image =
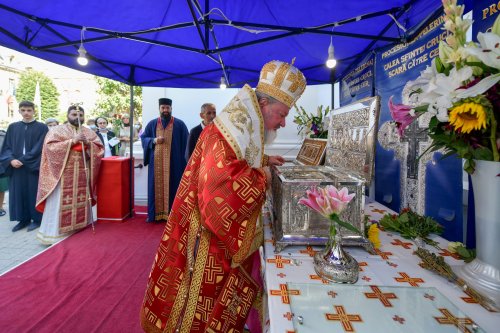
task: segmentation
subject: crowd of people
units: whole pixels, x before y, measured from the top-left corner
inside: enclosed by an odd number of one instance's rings
[[[84,109],[74,104],[68,108],[66,121],[61,126],[56,118],[47,118],[44,123],[35,120],[35,105],[29,101],[22,101],[19,105],[19,110],[22,120],[11,124],[6,131],[0,131],[0,216],[4,216],[8,212],[3,208],[5,192],[9,190],[9,220],[18,222],[11,231],[15,232],[25,228],[32,231],[42,226],[36,236],[43,244],[52,244],[68,234],[86,226],[89,220],[87,210],[91,209],[91,202],[95,203],[94,190],[101,158],[105,157],[125,154],[130,144],[130,129],[128,116],[123,116],[118,138],[108,127],[108,121],[104,116],[84,122]],[[80,192],[84,190],[89,193],[66,192],[73,189],[73,184],[77,184]],[[85,168],[82,163],[90,165],[89,174],[83,175]],[[133,141],[138,141],[138,131],[135,127]],[[73,179],[68,178],[72,172],[78,175]],[[102,146],[102,154],[94,143]],[[41,174],[43,180],[38,182]],[[45,210],[46,204],[50,208]],[[80,220],[75,220],[75,215]],[[99,126],[91,126],[95,123]]]
[[[173,116],[173,100],[168,98],[159,98],[159,116],[148,123],[140,136],[135,128],[131,131],[128,116],[122,117],[122,125],[117,133],[108,128],[108,119],[99,116],[92,122],[85,122],[85,110],[76,104],[68,107],[66,123],[59,125],[56,119],[51,118],[42,123],[36,120],[34,104],[25,100],[19,104],[19,112],[23,119],[8,126],[0,155],[0,196],[8,183],[10,220],[18,222],[12,232],[25,228],[29,231],[39,228],[37,238],[44,244],[53,244],[62,238],[87,226],[91,221],[91,208],[96,203],[95,188],[102,157],[124,155],[132,143],[140,138],[144,154],[144,165],[148,166],[148,222],[166,222],[149,280],[141,311],[141,325],[147,332],[216,332],[241,331],[245,323],[251,332],[258,332],[262,285],[260,280],[258,248],[262,245],[263,237],[259,216],[271,180],[270,165],[283,165],[283,157],[264,155],[264,145],[273,141],[278,129],[285,126],[285,119],[290,109],[305,90],[306,81],[302,73],[290,63],[271,61],[263,66],[256,90],[246,84],[218,115],[214,103],[203,103],[200,113],[201,123],[189,131],[182,120]],[[0,205],[0,215],[6,213]]]

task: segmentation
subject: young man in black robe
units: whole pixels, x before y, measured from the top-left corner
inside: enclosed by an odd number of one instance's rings
[[[19,104],[19,112],[23,119],[9,125],[0,156],[0,163],[1,167],[10,178],[9,185],[9,212],[11,221],[19,221],[17,225],[12,229],[13,233],[26,227],[28,231],[34,230],[40,226],[42,214],[35,210],[35,205],[39,176],[39,171],[42,149],[45,136],[48,131],[48,127],[44,124],[34,119],[35,112],[33,103],[28,101],[24,101]]]

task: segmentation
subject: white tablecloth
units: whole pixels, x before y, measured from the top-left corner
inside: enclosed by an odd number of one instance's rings
[[[465,293],[459,287],[434,273],[419,267],[420,259],[412,252],[417,248],[412,242],[395,233],[380,232],[380,238],[382,245],[377,255],[371,255],[361,248],[355,247],[346,248],[350,254],[354,256],[360,265],[360,272],[357,284],[365,285],[392,286],[435,287],[454,304],[485,331],[490,332],[500,332],[500,313],[490,312],[475,302]],[[274,253],[273,238],[270,223],[269,212],[264,211],[263,218],[265,229],[265,248],[264,253],[265,263],[264,272],[267,303],[265,332],[280,333],[290,333],[294,332],[289,294],[287,287],[287,282],[322,284],[330,283],[321,279],[316,273],[313,266],[313,259],[314,251],[322,250],[322,247],[298,246],[288,246],[279,253]],[[366,203],[365,212],[370,218],[377,221],[385,214],[394,212],[376,202]],[[453,258],[448,250],[437,253],[444,256],[449,265],[463,265],[464,261]],[[443,249],[447,249],[447,241],[439,237],[433,239],[438,241]],[[411,328],[405,327],[404,332],[411,332]],[[339,332],[343,332],[342,326],[339,326]],[[434,249],[428,246],[429,251]]]

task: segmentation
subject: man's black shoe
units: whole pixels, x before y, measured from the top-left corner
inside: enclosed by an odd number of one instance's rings
[[[33,222],[32,222],[28,225],[27,230],[28,232],[32,231],[40,227],[40,224]]]
[[[13,227],[12,232],[15,232],[24,228],[29,224],[25,222],[20,222],[15,226]]]

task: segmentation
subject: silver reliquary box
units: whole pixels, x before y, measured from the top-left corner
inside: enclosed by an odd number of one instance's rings
[[[326,150],[325,165],[316,166],[310,165],[286,165],[273,168],[272,186],[273,228],[276,252],[280,252],[286,245],[324,245],[328,239],[330,221],[306,206],[298,203],[299,199],[305,196],[307,190],[314,186],[320,186],[333,185],[338,188],[346,187],[350,193],[355,193],[355,197],[341,214],[341,219],[351,223],[364,233],[364,203],[365,185],[369,185],[372,180],[374,169],[375,145],[379,114],[379,98],[377,96],[364,99],[349,105],[334,110],[330,122]],[[364,246],[367,250],[371,250],[371,245],[364,237],[345,229],[341,228],[342,240],[343,245]]]

